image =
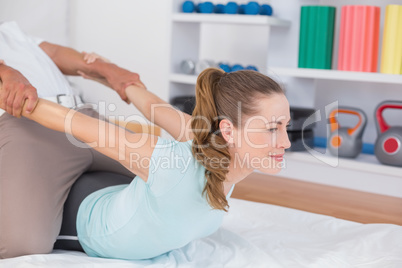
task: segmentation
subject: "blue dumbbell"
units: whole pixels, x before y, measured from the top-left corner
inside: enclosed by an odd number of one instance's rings
[[[239,64],[236,64],[232,66],[231,71],[232,72],[239,71],[240,70],[244,70],[244,67],[243,66]]]
[[[239,7],[237,3],[235,2],[229,2],[225,5],[224,12],[224,13],[229,14],[237,14],[238,12]]]
[[[197,5],[197,12],[201,13],[210,14],[208,13],[213,13],[214,9],[214,6],[212,2],[204,2]]]
[[[259,14],[260,10],[260,6],[257,2],[253,1],[250,1],[245,7],[244,13],[247,15],[255,15]]]
[[[247,65],[245,69],[248,70],[253,70],[258,72],[258,70],[256,66],[252,65],[248,65],[248,67]]]
[[[224,13],[225,5],[221,4],[218,4],[215,6],[214,13],[222,14]]]
[[[182,7],[182,11],[185,13],[191,13],[195,11],[195,6],[194,2],[190,1],[185,1],[184,3],[183,1]]]
[[[273,12],[273,10],[271,6],[267,4],[262,4],[264,5],[261,5],[259,14],[261,15],[265,15],[272,16]]]
[[[246,4],[241,4],[238,9],[238,14],[245,14],[245,10]]]
[[[224,63],[220,63],[218,64],[219,68],[220,68],[224,71],[228,73],[231,72],[231,68],[229,64]]]

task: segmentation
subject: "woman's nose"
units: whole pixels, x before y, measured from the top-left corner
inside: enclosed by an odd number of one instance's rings
[[[278,147],[281,148],[287,149],[290,148],[291,144],[287,131],[285,131],[285,133],[279,136],[281,136],[280,138],[277,142]]]

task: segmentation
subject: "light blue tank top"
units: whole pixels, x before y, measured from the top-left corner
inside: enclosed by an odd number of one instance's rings
[[[77,219],[77,229],[79,241],[88,256],[125,259],[131,260],[151,258],[184,246],[193,240],[207,236],[215,232],[221,225],[225,212],[211,208],[202,192],[206,181],[205,176],[205,168],[194,159],[191,150],[192,141],[180,142],[159,138],[150,161],[148,181],[145,183],[140,177],[136,178],[128,185],[121,185],[109,187],[95,192],[84,199],[79,208]],[[229,198],[233,190],[234,184],[226,197]]]

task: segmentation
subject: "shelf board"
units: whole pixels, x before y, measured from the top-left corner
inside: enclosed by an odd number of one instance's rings
[[[181,83],[186,84],[190,84],[194,85],[196,84],[197,78],[199,76],[194,75],[178,74],[170,74],[169,78],[170,82]]]
[[[346,71],[328,70],[315,69],[293,68],[284,68],[272,67],[268,69],[268,75],[273,76],[285,76],[316,79],[335,80],[366,82],[388,83],[391,84],[402,84],[402,75],[397,75],[377,73],[351,72]],[[172,82],[188,84],[195,84],[197,79],[197,75],[171,74],[170,77],[170,81]]]
[[[322,79],[331,80],[355,81],[366,82],[386,83],[395,84],[402,84],[402,75],[386,74],[379,73],[357,72],[346,71],[330,70],[317,69],[299,68],[291,68],[269,67],[268,70],[268,75],[278,76],[276,75],[304,78]]]
[[[374,155],[366,154],[360,154],[357,158],[353,159],[343,158],[338,158],[338,162],[335,167],[339,168],[372,173],[378,174],[386,176],[402,177],[402,168],[392,166],[384,165],[379,162]],[[285,152],[285,160],[304,162],[328,166],[328,168],[333,167],[327,163],[329,162],[336,163],[337,158],[331,155],[325,154],[326,155],[320,154],[319,157],[320,159],[307,152]],[[324,153],[325,149],[319,148],[314,148],[319,152]]]
[[[288,26],[292,23],[287,20],[279,19],[274,17],[262,15],[241,15],[219,14],[200,14],[194,13],[190,14],[184,13],[178,13],[174,14],[172,18],[174,22],[180,22],[203,23],[218,23],[233,24],[256,25],[261,25],[284,26]]]

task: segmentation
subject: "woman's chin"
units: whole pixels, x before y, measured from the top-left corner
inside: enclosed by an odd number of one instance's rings
[[[272,167],[270,168],[262,167],[258,169],[257,170],[265,174],[273,174],[271,175],[278,174],[282,169],[282,167]]]

